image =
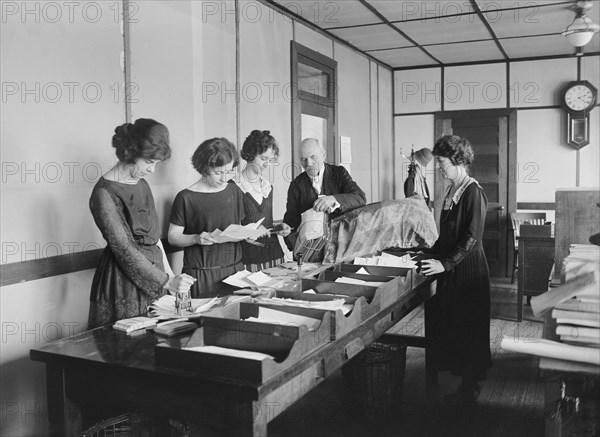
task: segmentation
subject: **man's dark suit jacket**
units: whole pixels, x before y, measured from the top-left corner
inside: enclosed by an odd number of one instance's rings
[[[339,215],[355,208],[365,205],[366,201],[365,193],[362,190],[353,180],[345,167],[325,164],[321,192],[322,195],[333,195],[341,206],[330,215],[330,218],[334,218]],[[295,230],[292,232],[297,232],[301,222],[301,214],[312,207],[318,196],[312,185],[311,179],[305,171],[292,181],[288,190],[286,210],[283,221]],[[290,248],[291,242],[286,237],[286,243]]]

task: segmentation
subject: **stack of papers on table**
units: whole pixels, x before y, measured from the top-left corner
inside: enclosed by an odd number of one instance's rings
[[[124,319],[117,321],[113,326],[114,329],[122,331],[129,333],[140,330],[148,328],[153,328],[156,326],[156,322],[153,318],[141,317],[136,317]]]
[[[261,224],[264,218],[257,222],[244,225],[231,224],[223,231],[217,229],[210,234],[213,239],[218,243],[237,242],[249,239],[256,239],[266,234],[269,231]]]
[[[394,267],[407,268],[416,268],[416,262],[411,259],[410,255],[405,255],[400,257],[383,252],[380,256],[366,257],[356,257],[353,263],[358,265],[377,266]]]
[[[196,314],[205,312],[217,305],[220,304],[223,298],[217,297],[211,298],[191,299],[193,312],[184,311],[178,314],[175,307],[175,296],[170,295],[166,295],[161,297],[149,305],[148,309],[148,313],[157,319],[160,320],[179,318],[183,316]]]

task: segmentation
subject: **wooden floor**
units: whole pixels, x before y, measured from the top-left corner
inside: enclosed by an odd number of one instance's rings
[[[543,435],[543,386],[537,375],[537,359],[530,356],[507,352],[499,348],[501,336],[540,338],[543,324],[532,315],[530,307],[526,306],[524,310],[525,319],[520,323],[504,319],[516,317],[516,286],[505,280],[494,280],[492,286],[492,314],[490,342],[494,364],[482,386],[482,391],[477,404],[466,407],[458,407],[444,404],[439,398],[427,398],[425,391],[424,350],[415,348],[408,348],[402,402],[394,407],[389,418],[373,423],[350,411],[344,397],[344,384],[340,373],[335,374],[270,423],[268,430],[269,436],[291,437],[296,436],[397,436],[441,436],[480,437],[487,436],[510,437]],[[421,310],[417,310],[393,328],[395,332],[422,334],[423,314]],[[440,376],[440,396],[455,391],[460,379],[443,372]]]

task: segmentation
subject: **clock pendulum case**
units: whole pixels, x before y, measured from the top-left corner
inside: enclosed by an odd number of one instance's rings
[[[597,90],[590,82],[583,80],[570,82],[564,89],[561,98],[561,103],[567,113],[567,143],[578,150],[589,143],[589,135],[590,129],[589,114],[596,102],[597,96]]]

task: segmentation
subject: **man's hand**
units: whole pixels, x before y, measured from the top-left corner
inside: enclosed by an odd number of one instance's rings
[[[318,212],[331,212],[338,205],[337,201],[334,196],[324,196],[320,197],[315,201],[313,205],[313,209]]]

